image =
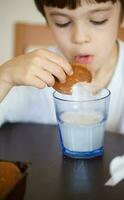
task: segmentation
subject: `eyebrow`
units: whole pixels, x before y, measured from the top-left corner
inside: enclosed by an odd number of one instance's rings
[[[106,7],[94,9],[89,10],[88,12],[92,14],[94,13],[101,12],[110,11],[112,8],[112,6],[108,6],[110,7]],[[58,11],[53,11],[49,14],[52,16],[58,16],[69,17],[68,14],[62,13]]]
[[[60,15],[58,16],[68,17],[68,15],[66,14],[55,11],[54,11],[49,14],[52,16],[57,16]]]
[[[112,6],[110,6],[106,8],[102,8],[94,9],[88,12],[92,13],[101,12],[110,11],[112,8]]]

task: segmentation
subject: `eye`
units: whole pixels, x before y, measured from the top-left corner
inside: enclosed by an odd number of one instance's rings
[[[90,20],[91,23],[95,25],[100,25],[105,24],[108,20],[109,19],[105,19],[101,21],[98,21]]]
[[[61,28],[66,27],[71,23],[70,21],[68,22],[63,24],[55,23],[55,25]]]

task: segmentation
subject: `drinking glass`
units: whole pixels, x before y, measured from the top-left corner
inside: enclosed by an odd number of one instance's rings
[[[108,89],[104,89],[96,95],[85,95],[85,97],[81,98],[71,94],[70,95],[64,94],[62,94],[56,91],[53,94],[54,101],[56,114],[58,125],[58,132],[59,132],[61,148],[64,155],[73,158],[92,158],[98,156],[102,156],[104,152],[104,139],[105,127],[107,119],[109,107],[110,96],[110,92]]]

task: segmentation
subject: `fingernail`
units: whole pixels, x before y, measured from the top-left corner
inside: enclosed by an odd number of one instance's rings
[[[61,82],[62,84],[66,82],[66,80],[61,80]]]
[[[73,71],[71,71],[70,73],[69,71],[69,76],[73,75]]]

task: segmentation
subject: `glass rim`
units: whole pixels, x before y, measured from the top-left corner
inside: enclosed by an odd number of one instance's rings
[[[107,94],[103,96],[98,98],[91,99],[87,100],[89,99],[85,100],[78,100],[64,99],[64,96],[63,98],[59,97],[56,96],[57,93],[60,94],[64,95],[65,96],[69,94],[63,94],[58,92],[59,91],[55,91],[53,92],[53,96],[56,100],[60,100],[64,102],[91,102],[98,101],[108,98],[110,96],[111,92],[109,89],[106,88],[102,89],[108,92]]]

